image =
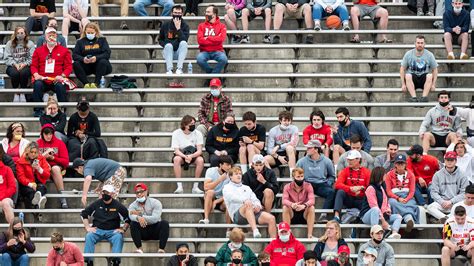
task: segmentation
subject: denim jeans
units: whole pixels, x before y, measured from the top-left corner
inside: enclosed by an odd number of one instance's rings
[[[17,259],[15,260],[12,259],[8,253],[3,253],[2,256],[0,265],[9,266],[28,266],[30,260],[28,255],[26,254],[24,254]]]
[[[423,188],[418,184],[416,184],[416,189],[414,195],[414,197],[418,205],[422,206],[426,204],[426,200],[424,198],[422,194],[423,192],[427,194],[428,204],[432,203],[432,200],[430,194],[430,186],[426,187],[428,188],[423,187]]]
[[[148,14],[146,11],[145,7],[153,4],[157,4],[163,7],[163,12],[162,10],[161,16],[169,16],[171,12],[171,10],[174,5],[174,1],[172,0],[136,0],[134,4],[133,3],[133,7],[136,13],[140,16],[148,16]]]
[[[107,240],[108,242],[112,244],[112,253],[121,253],[123,246],[123,235],[120,233],[114,231],[116,230],[104,230],[96,228],[96,233],[92,233],[88,232],[85,237],[85,244],[84,253],[95,253],[95,244],[103,240]],[[92,261],[92,258],[85,258],[85,261]],[[120,258],[115,258],[114,261],[120,261]]]
[[[60,83],[52,84],[48,84],[43,81],[39,80],[36,80],[33,85],[32,103],[33,102],[41,102],[43,97],[43,94],[48,91],[52,91],[56,93],[57,98],[59,102],[66,102],[67,100],[67,93],[66,86]],[[35,108],[35,110],[41,110],[44,108]]]
[[[341,21],[348,21],[349,17],[348,11],[346,6],[345,5],[341,5],[336,8],[333,12],[332,14],[328,14],[323,8],[322,6],[316,3],[313,6],[313,20],[322,20],[320,19],[331,15],[336,15],[340,17]]]
[[[224,67],[227,63],[227,57],[225,53],[226,52],[200,52],[197,57],[197,62],[200,67],[207,73],[221,73]],[[217,61],[217,64],[212,69],[208,63],[209,60],[213,60]]]
[[[183,69],[183,63],[187,55],[188,47],[188,45],[186,41],[181,41],[177,50],[178,51],[174,51],[173,46],[171,43],[166,44],[163,50],[163,58],[165,59],[166,63],[166,70],[168,71],[172,71],[173,67],[173,60],[178,60],[177,65],[177,69]]]
[[[370,209],[370,210],[366,212],[362,218],[363,223],[369,225],[373,226],[374,225],[379,224],[380,216],[380,209],[375,207],[374,207]],[[387,222],[392,226],[391,230],[398,232],[400,228],[402,220],[402,219],[401,215],[397,214],[391,214],[388,221]]]
[[[334,202],[334,210],[340,212],[343,207],[350,208],[355,208],[361,210],[362,207],[365,200],[364,197],[354,197],[349,195],[343,190],[337,190]]]
[[[334,189],[327,183],[321,183],[315,184],[311,183],[311,184],[313,188],[314,194],[325,199],[323,207],[323,209],[333,209],[334,205],[334,201],[336,193]]]

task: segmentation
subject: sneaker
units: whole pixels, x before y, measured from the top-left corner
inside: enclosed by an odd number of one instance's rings
[[[128,30],[129,29],[128,26],[125,21],[122,21],[121,24],[120,28],[123,30]]]
[[[334,216],[333,220],[340,224],[341,224],[341,221],[339,217],[338,216]]]
[[[426,16],[434,16],[434,12],[430,11],[429,10],[426,14]]]
[[[20,102],[27,102],[25,94],[21,94],[19,95],[20,99],[19,98]]]
[[[343,215],[341,220],[342,224],[350,224],[354,222],[357,218],[357,216],[349,214],[348,215],[347,213]]]
[[[199,224],[209,224],[209,219],[201,219],[200,221],[199,219]]]
[[[171,70],[169,70],[165,73],[168,75],[172,75],[173,73],[173,71]]]
[[[267,43],[268,44],[272,42],[270,35],[265,35],[263,39],[263,43]]]
[[[416,97],[412,97],[408,99],[408,102],[418,102],[418,98]]]
[[[47,198],[44,196],[42,196],[39,201],[38,206],[39,209],[45,209],[45,205],[47,201]]]
[[[253,232],[253,237],[256,238],[261,238],[262,237],[258,229],[255,229]]]
[[[204,192],[198,188],[197,187],[192,189],[192,194],[203,194]]]
[[[176,68],[175,74],[179,75],[183,74],[183,70],[179,68],[177,70]]]
[[[13,102],[20,102],[20,95],[19,94],[15,94],[14,97]]]
[[[143,250],[139,249],[137,249],[136,248],[135,253],[143,254],[144,253]]]
[[[37,192],[35,193],[33,198],[31,202],[33,206],[34,205],[38,205],[40,200],[42,196],[40,192],[39,191],[35,191]]]
[[[417,11],[417,16],[424,16],[424,13],[422,8],[418,8]]]
[[[414,222],[413,220],[409,220],[406,224],[406,227],[405,232],[410,233],[412,230],[414,226]]]
[[[183,188],[182,187],[178,187],[174,192],[174,194],[183,194]]]
[[[317,222],[319,224],[326,224],[328,222],[327,215],[326,213],[322,213],[319,218]]]
[[[226,233],[226,238],[230,238],[231,231],[229,230],[227,230]]]
[[[463,53],[461,53],[460,58],[461,60],[465,60],[469,59],[469,56],[467,54]]]
[[[387,239],[400,239],[401,237],[402,236],[398,233],[393,233],[387,237],[389,238]]]
[[[61,208],[63,209],[67,209],[69,208],[67,202],[65,198],[61,198],[63,199],[60,199],[61,204]]]
[[[307,35],[305,39],[305,43],[308,44],[313,44],[313,36],[311,35]]]
[[[44,101],[42,102],[48,102],[48,100],[50,96],[48,93],[44,93],[43,96],[42,100]]]
[[[352,228],[351,231],[350,238],[354,239],[357,238],[357,232],[355,228]]]
[[[428,97],[424,96],[422,96],[421,98],[420,96],[419,102],[428,102]]]
[[[455,53],[452,52],[448,53],[447,58],[447,59],[452,60],[456,59],[455,58],[454,54]]]
[[[241,41],[241,37],[238,35],[233,35],[231,40],[231,44],[239,44]]]
[[[272,39],[272,44],[279,44],[280,42],[280,37],[278,35],[274,35]]]
[[[319,21],[314,23],[315,25],[314,26],[314,30],[319,31],[321,30],[321,26]]]
[[[159,250],[158,248],[158,253],[166,253],[165,250],[160,248]]]
[[[248,35],[244,35],[241,40],[240,42],[241,44],[245,44],[250,43],[250,39]]]
[[[345,31],[349,31],[350,30],[349,21],[348,23],[347,21],[343,23],[343,30]]]
[[[90,87],[90,83],[86,83],[83,88],[85,89],[89,89]]]

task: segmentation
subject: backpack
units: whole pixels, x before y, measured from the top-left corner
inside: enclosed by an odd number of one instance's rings
[[[114,75],[111,79],[108,86],[110,89],[111,87],[113,91],[118,92],[122,91],[123,89],[132,88],[137,88],[136,81],[136,79],[132,78],[127,77],[129,76],[123,75],[119,75],[121,76]]]

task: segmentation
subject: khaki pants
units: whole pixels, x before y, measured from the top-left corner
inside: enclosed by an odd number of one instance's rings
[[[99,15],[99,4],[109,4],[113,3],[120,4],[121,6],[121,17],[128,16],[129,2],[129,0],[92,0],[90,1],[91,9],[91,16],[94,17],[98,17]]]

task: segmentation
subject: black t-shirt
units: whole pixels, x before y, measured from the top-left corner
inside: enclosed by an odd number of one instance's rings
[[[94,137],[100,137],[101,133],[100,125],[99,121],[97,117],[94,112],[89,112],[88,116],[84,118],[81,118],[77,112],[71,115],[68,123],[67,136],[71,137],[75,135],[76,130],[80,130],[83,131],[86,135]]]
[[[56,0],[31,0],[30,3],[30,9],[36,10],[35,11],[35,12],[40,13],[49,13],[56,12],[55,1]]]
[[[265,127],[259,124],[258,123],[253,131],[248,130],[245,126],[241,127],[239,133],[239,137],[247,136],[248,137],[253,141],[257,142],[261,142],[265,143],[266,139],[266,131]]]
[[[118,201],[114,199],[110,204],[106,204],[102,199],[99,199],[89,205],[86,209],[82,210],[81,214],[82,218],[87,219],[91,216],[93,217],[93,226],[103,230],[110,230],[119,229],[121,220],[122,220],[126,223],[130,223],[130,221],[128,213],[128,209]]]

